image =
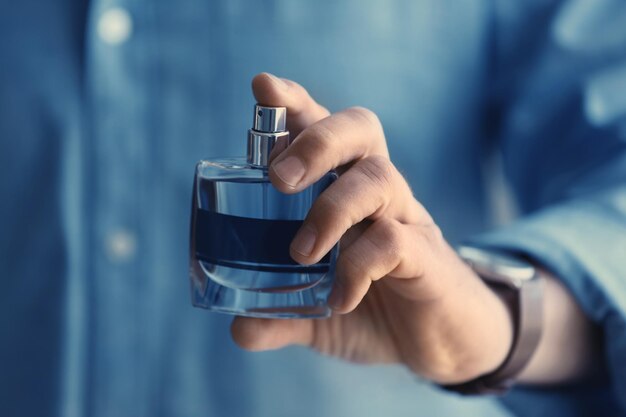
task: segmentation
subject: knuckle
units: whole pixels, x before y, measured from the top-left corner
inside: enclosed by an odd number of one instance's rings
[[[334,195],[328,192],[323,192],[317,199],[314,204],[315,209],[318,213],[322,215],[327,216],[332,213],[335,213],[341,211],[342,205],[340,201],[334,197]]]
[[[439,227],[434,223],[429,223],[420,227],[420,235],[425,242],[432,248],[438,248],[442,246],[445,242],[444,238],[443,233]]]
[[[314,215],[315,221],[325,225],[325,228],[328,228],[330,224],[334,230],[339,230],[346,231],[352,224],[351,218],[347,215],[350,211],[345,205],[344,201],[340,199],[333,193],[328,190],[320,195],[316,200],[311,210]]]
[[[327,156],[335,154],[340,150],[337,145],[340,143],[335,132],[323,123],[317,123],[307,128],[300,139],[298,141],[300,146],[305,147],[303,157],[309,159],[318,159],[323,156]]]
[[[372,183],[377,186],[385,190],[390,188],[393,178],[395,172],[395,168],[389,159],[381,155],[372,155],[360,161],[354,167]]]
[[[377,242],[376,244],[380,249],[384,249],[393,254],[400,254],[404,250],[405,244],[405,233],[402,224],[393,219],[387,218],[382,218],[374,222],[371,240]]]
[[[353,117],[359,121],[367,124],[371,126],[372,128],[381,129],[381,124],[380,120],[376,114],[376,113],[369,109],[364,107],[359,106],[355,106],[348,109],[348,111]]]
[[[373,223],[363,235],[359,241],[340,254],[338,262],[338,277],[345,282],[376,281],[384,276],[401,262],[405,250],[406,234],[401,223],[391,219],[382,219]]]

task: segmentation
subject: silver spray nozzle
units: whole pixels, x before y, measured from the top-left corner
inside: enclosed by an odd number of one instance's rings
[[[284,132],[286,128],[286,116],[287,112],[285,107],[270,107],[257,104],[255,107],[255,111],[253,125],[253,129],[257,131],[270,133],[279,132]]]
[[[255,166],[262,167],[267,167],[271,159],[281,151],[286,148],[289,142],[289,133],[286,129],[286,123],[287,111],[285,107],[272,107],[256,104],[254,110],[253,128],[248,131],[248,163]]]

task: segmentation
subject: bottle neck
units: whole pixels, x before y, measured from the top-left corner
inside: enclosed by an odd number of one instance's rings
[[[261,132],[251,128],[248,133],[247,160],[250,165],[259,168],[267,168],[272,160],[289,145],[289,140],[290,136],[288,131],[280,132]]]

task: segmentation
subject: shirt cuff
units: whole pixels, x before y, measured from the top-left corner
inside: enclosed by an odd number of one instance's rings
[[[592,201],[576,201],[547,209],[522,219],[506,227],[470,239],[468,243],[482,247],[502,250],[522,254],[534,260],[555,274],[569,289],[587,316],[602,327],[604,338],[604,351],[611,389],[606,391],[626,412],[626,189],[619,193],[609,193]],[[566,396],[567,390],[525,390],[524,395],[534,392],[538,394],[559,393],[559,398]],[[581,400],[580,393],[571,395],[579,395],[575,402]]]

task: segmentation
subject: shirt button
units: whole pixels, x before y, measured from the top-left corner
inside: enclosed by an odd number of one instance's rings
[[[132,20],[129,14],[124,8],[114,7],[104,12],[100,17],[97,28],[99,37],[105,42],[112,45],[117,45],[126,41],[132,33]]]
[[[110,260],[117,263],[127,261],[136,255],[137,243],[136,236],[131,232],[125,229],[118,229],[109,233],[106,240],[106,251]]]

